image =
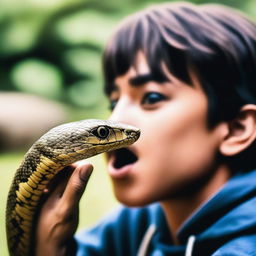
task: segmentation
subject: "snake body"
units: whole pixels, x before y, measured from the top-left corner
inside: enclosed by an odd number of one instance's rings
[[[25,256],[33,254],[33,230],[36,218],[37,212],[40,206],[42,195],[44,190],[55,175],[65,167],[76,161],[84,159],[95,155],[101,153],[127,146],[135,142],[139,137],[140,133],[138,129],[130,126],[107,121],[90,119],[66,124],[58,126],[52,129],[35,142],[25,156],[23,161],[15,174],[8,196],[6,212],[6,229],[9,252],[11,256]]]

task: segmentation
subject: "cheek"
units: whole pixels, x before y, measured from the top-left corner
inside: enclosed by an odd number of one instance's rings
[[[172,113],[172,110],[168,110],[169,117],[166,115],[156,121],[151,121],[151,124],[145,126],[144,135],[142,143],[142,147],[147,168],[153,167],[154,168],[158,168],[159,171],[164,170],[164,172],[169,170],[173,176],[176,172],[179,176],[182,174],[187,175],[202,171],[202,169],[207,168],[216,153],[218,147],[214,135],[206,129],[206,111],[203,111],[204,108],[196,108],[196,111],[188,111],[183,115],[178,115],[179,111]]]

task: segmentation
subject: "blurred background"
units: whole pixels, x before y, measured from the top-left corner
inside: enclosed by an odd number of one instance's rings
[[[7,194],[14,172],[18,167],[26,151],[35,139],[52,127],[64,122],[90,118],[97,118],[106,119],[109,114],[107,101],[103,94],[103,84],[101,70],[101,57],[104,46],[113,29],[123,17],[153,3],[163,2],[164,1],[134,0],[110,0],[106,1],[98,0],[0,0],[0,121],[0,170],[1,174],[0,213],[0,256],[8,255],[5,237],[5,208]],[[95,171],[90,181],[86,194],[82,199],[79,228],[93,224],[117,204],[112,194],[110,182],[105,171],[104,160],[101,155],[89,160],[95,165]],[[201,0],[194,0],[195,3],[205,3],[210,2],[219,3],[235,7],[243,11],[253,18],[256,17],[256,0],[246,0],[242,1],[232,0],[207,1]]]

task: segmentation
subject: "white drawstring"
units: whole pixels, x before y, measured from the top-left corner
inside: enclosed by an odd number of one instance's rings
[[[137,256],[145,256],[147,252],[150,242],[151,241],[153,236],[156,231],[156,226],[152,224],[148,229],[145,234],[143,238],[142,242],[138,251],[138,252]]]
[[[193,235],[189,237],[185,253],[185,256],[192,256],[193,248],[195,243],[196,237]]]
[[[145,234],[139,249],[138,252],[137,256],[145,256],[147,252],[150,242],[156,231],[156,227],[155,225],[151,225],[148,229],[146,233]],[[185,256],[192,256],[194,244],[195,244],[196,238],[194,235],[191,235],[188,239],[187,245],[186,247]]]

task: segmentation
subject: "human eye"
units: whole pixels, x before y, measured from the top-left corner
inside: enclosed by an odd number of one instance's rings
[[[164,94],[156,92],[149,92],[145,93],[142,99],[142,102],[141,102],[143,105],[154,106],[154,104],[156,104],[162,101],[167,99],[167,98]]]

